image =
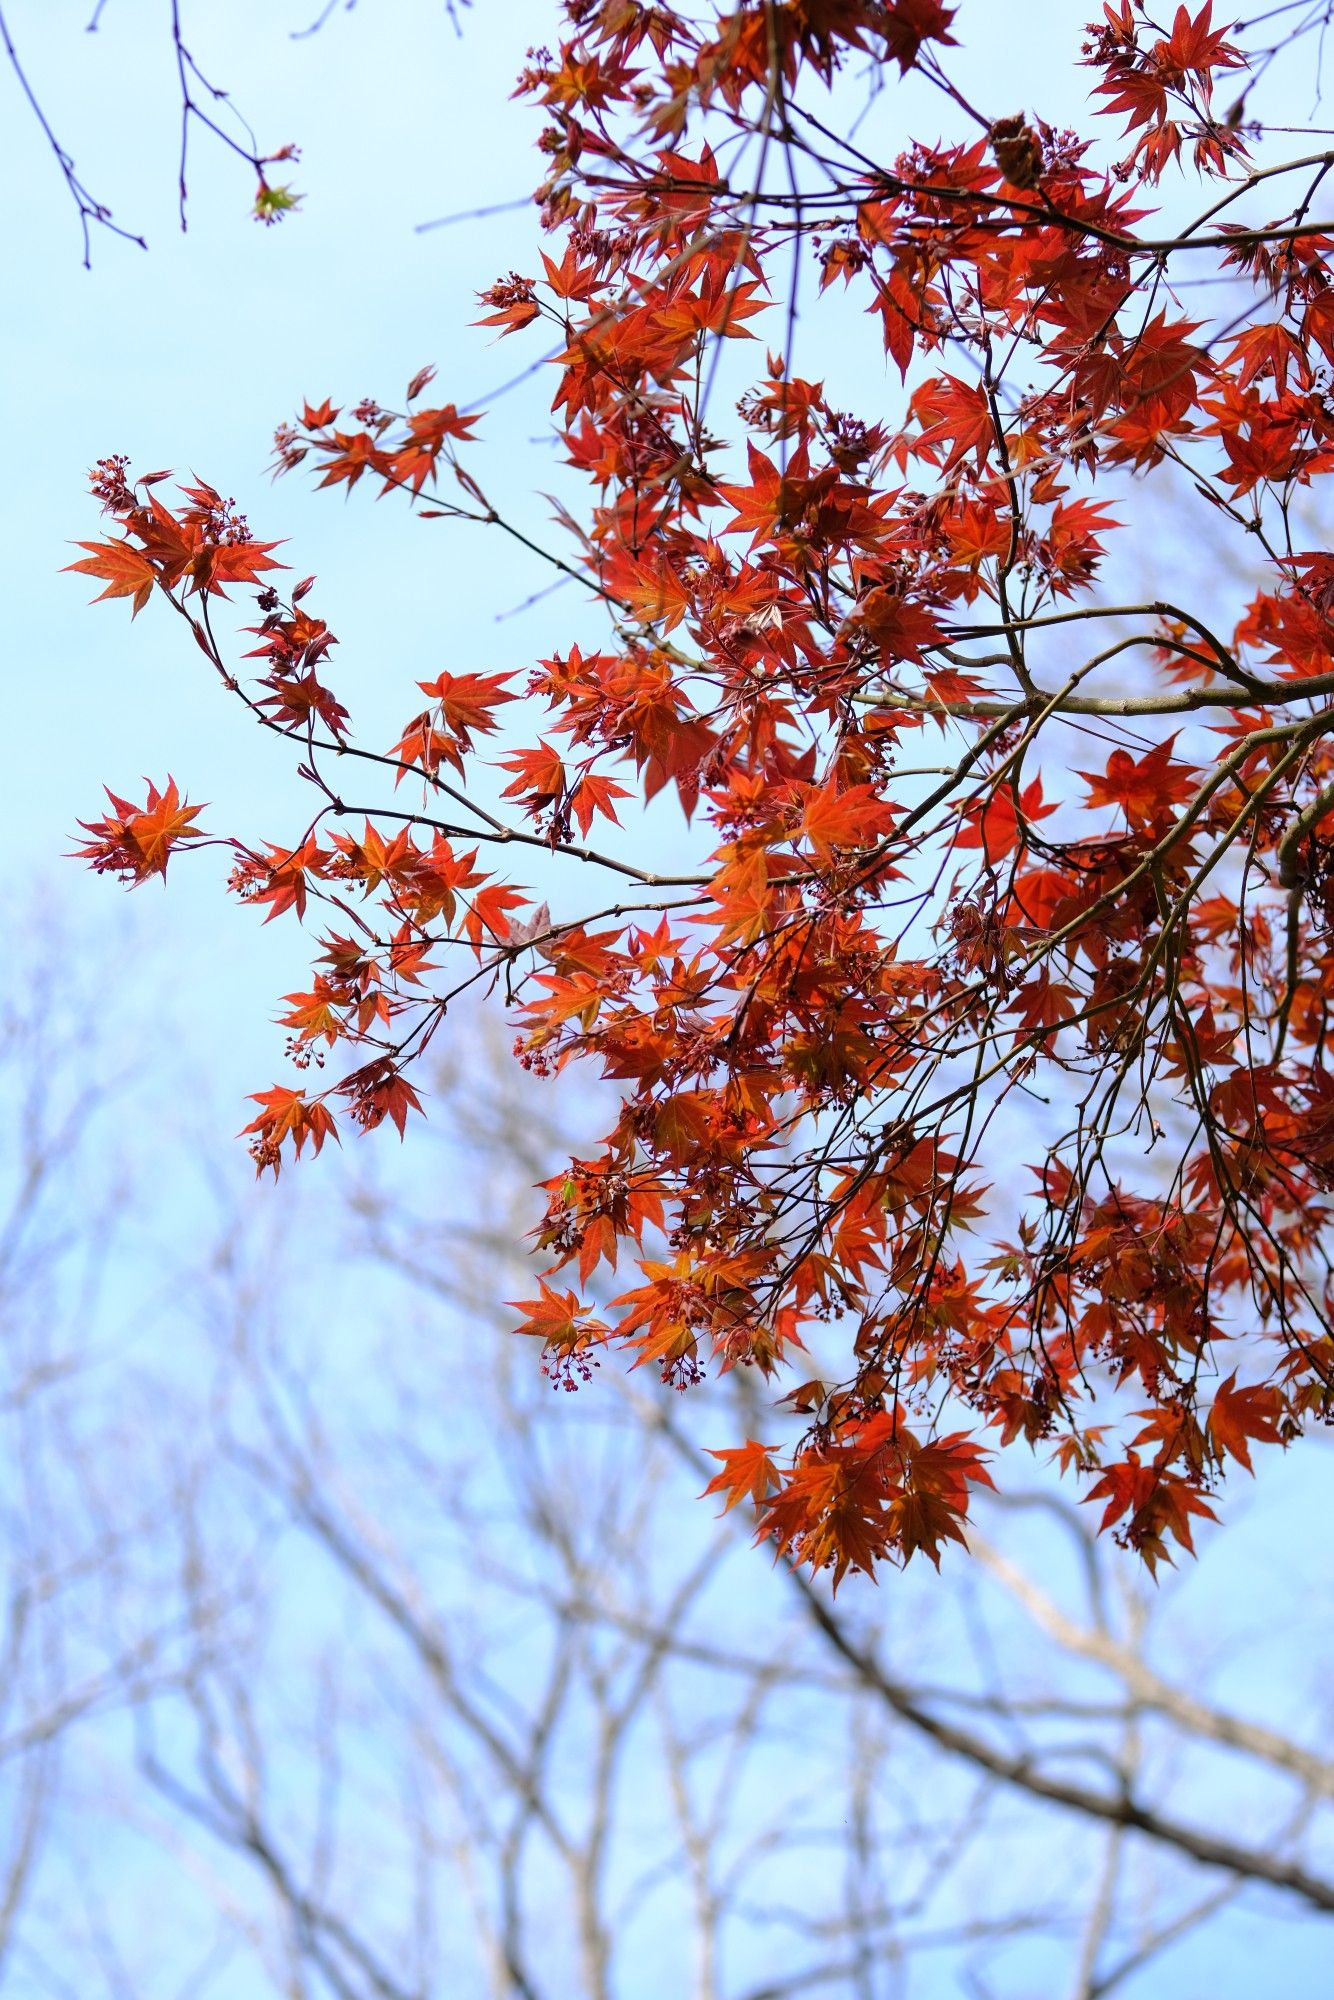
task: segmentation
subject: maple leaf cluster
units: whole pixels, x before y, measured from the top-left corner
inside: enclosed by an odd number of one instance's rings
[[[402,409],[311,403],[277,433],[277,467],[402,496],[423,520],[477,522],[583,586],[607,617],[599,647],[555,645],[523,682],[478,664],[419,683],[396,742],[362,749],[326,677],[333,637],[217,493],[190,485],[174,510],[110,459],[93,482],[118,531],[75,565],[139,608],[160,589],[254,722],[291,740],[317,805],[288,842],[232,843],[236,894],[320,930],[311,987],[285,996],[296,1065],[348,1060],[326,1083],[261,1091],[248,1133],[258,1168],[420,1109],[409,1073],[469,985],[500,987],[532,1073],[582,1066],[616,1085],[618,1113],[600,1145],[550,1178],[537,1237],[551,1265],[522,1321],[554,1383],[574,1387],[610,1346],[684,1389],[710,1370],[809,1375],[780,1399],[789,1445],[726,1447],[711,1490],[748,1504],[779,1551],[839,1576],[965,1541],[969,1496],[1010,1444],[1044,1450],[1150,1565],[1191,1544],[1227,1470],[1334,1413],[1334,1275],[1326,1240],[1334,1172],[1334,707],[1334,556],[1302,547],[1295,509],[1334,468],[1334,225],[1316,213],[1323,166],[1249,168],[1257,124],[1215,114],[1214,81],[1249,62],[1202,7],[1158,28],[1133,0],[1106,5],[1085,49],[1097,102],[1136,135],[1130,157],[1002,106],[971,136],[876,159],[828,123],[823,93],[868,66],[885,83],[914,71],[945,87],[959,21],[939,0],[801,0],[720,8],[705,25],[674,5],[567,0],[559,50],[533,54],[519,85],[543,113],[540,277],[509,273],[482,290],[483,326],[554,344],[552,417],[588,501],[560,552],[540,547],[491,501],[477,470],[481,413],[421,404],[431,370],[409,383]],[[1181,560],[1178,601],[1117,602],[1099,583],[1109,537],[1133,538],[1146,480],[1236,545],[1225,589],[1216,559]],[[903,387],[849,411],[796,363],[794,303],[802,263],[814,263],[828,310],[858,314]],[[174,786],[87,828],[92,862],[140,881],[194,832]],[[214,632],[212,601],[243,583],[258,588],[258,679],[246,685]],[[1202,182],[1198,215],[1155,235],[1144,196],[1172,161]],[[680,810],[680,868],[644,866],[635,815],[660,794]],[[1177,304],[1177,270],[1225,281],[1227,308],[1193,320]],[[714,380],[756,357],[729,436],[718,435]],[[525,849],[554,885],[541,909],[509,871]],[[465,781],[484,762],[508,778],[494,812]]]

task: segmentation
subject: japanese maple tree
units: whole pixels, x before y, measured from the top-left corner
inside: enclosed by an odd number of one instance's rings
[[[520,1317],[554,1382],[573,1386],[611,1346],[685,1389],[708,1369],[758,1368],[789,1415],[787,1446],[721,1440],[714,1489],[793,1558],[840,1575],[963,1541],[971,1487],[990,1483],[1013,1440],[1055,1457],[1109,1529],[1152,1564],[1190,1542],[1228,1470],[1334,1412],[1334,1285],[1326,1224],[1334,1170],[1334,561],[1310,526],[1334,461],[1334,149],[1267,130],[1260,99],[1280,46],[1323,22],[1321,5],[1246,34],[1200,10],[1108,0],[1082,47],[1092,110],[1083,133],[966,97],[951,73],[967,14],[938,0],[749,0],[733,7],[552,0],[554,51],[531,51],[519,85],[545,117],[533,275],[502,276],[482,293],[482,324],[552,346],[555,424],[587,503],[559,516],[565,543],[540,550],[488,497],[483,414],[432,400],[425,368],[397,408],[310,403],[277,433],[278,468],[399,496],[428,522],[481,521],[580,582],[606,623],[596,647],[556,630],[526,681],[476,665],[406,686],[398,740],[362,746],[330,674],[331,632],[228,500],[102,459],[92,486],[113,527],[73,565],[138,610],[164,595],[251,724],[286,738],[314,795],[310,821],[263,841],[209,831],[172,778],[86,824],[85,858],[133,884],[166,872],[175,850],[228,840],[235,895],[314,937],[311,983],[282,1002],[296,1075],[258,1092],[247,1134],[258,1169],[420,1110],[413,1069],[462,991],[481,982],[515,1013],[518,1058],[536,1077],[576,1064],[615,1082],[620,1108],[601,1146],[552,1174],[537,1234],[551,1265]],[[963,136],[878,158],[841,127],[857,78],[927,86]],[[1103,560],[1132,575],[1153,489],[1213,532],[1178,552],[1172,601],[1138,601],[1099,582]],[[825,395],[812,278],[833,314],[866,313],[887,362],[854,410]],[[679,865],[648,867],[641,814],[660,793],[679,814]],[[720,395],[746,353],[752,380],[729,416]],[[236,593],[254,591],[242,640],[223,629]],[[496,810],[483,803],[482,766],[505,779]]]

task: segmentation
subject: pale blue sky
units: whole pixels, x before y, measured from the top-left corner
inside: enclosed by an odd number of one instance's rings
[[[477,0],[458,39],[437,0],[364,0],[309,40],[289,38],[315,12],[314,0],[235,0],[186,15],[199,63],[234,95],[264,143],[299,142],[303,211],[271,230],[250,223],[248,170],[195,130],[188,235],[176,228],[174,79],[162,9],[143,0],[108,0],[97,35],[82,33],[90,0],[9,0],[5,15],[47,109],[91,188],[150,241],[149,254],[95,234],[92,272],[80,269],[78,226],[62,182],[7,74],[0,70],[0,183],[14,191],[5,213],[6,300],[0,319],[6,495],[0,553],[0,655],[6,725],[0,751],[9,869],[15,888],[44,882],[99,957],[89,977],[134,994],[136,1008],[109,1060],[143,1064],[154,1107],[174,1088],[195,1143],[232,1152],[243,1094],[276,1078],[283,1034],[269,1023],[275,998],[305,982],[304,940],[288,921],[265,927],[221,893],[226,864],[213,855],[174,864],[170,883],[128,897],[61,858],[78,818],[96,814],[104,781],[121,791],[171,771],[218,827],[278,839],[304,812],[285,752],[227,707],[177,622],[154,604],[132,627],[123,604],[89,607],[86,580],[57,574],[73,540],[98,532],[84,472],[105,451],[127,451],[138,470],[175,465],[236,496],[258,534],[291,538],[290,562],[321,579],[313,602],[341,637],[333,679],[367,742],[394,735],[413,707],[413,682],[441,671],[516,668],[576,636],[586,615],[567,592],[498,622],[547,577],[483,530],[407,525],[401,507],[313,494],[299,476],[272,486],[265,475],[272,429],[305,395],[392,400],[419,365],[435,362],[441,398],[474,405],[532,358],[534,345],[470,327],[476,291],[510,268],[533,269],[536,228],[528,210],[419,235],[414,222],[527,192],[537,115],[508,96],[527,44],[554,38],[552,0]],[[1234,1525],[1228,1563],[1206,1562],[1189,1584],[1201,1629],[1268,1622],[1275,1651],[1253,1645],[1237,1667],[1238,1700],[1269,1682],[1300,1701],[1308,1683],[1282,1656],[1294,1591],[1311,1587],[1305,1549],[1274,1561],[1262,1508],[1287,1509],[1324,1476],[1283,1466],[1269,1476],[1265,1499]],[[980,0],[963,7],[962,85],[999,113],[1028,107],[1057,125],[1079,115],[1082,85],[1071,65],[1089,0],[1015,9]],[[538,380],[494,406],[479,467],[521,518],[540,524],[553,468],[540,439],[548,393]],[[1241,1913],[1167,1986],[1145,1985],[1133,1998],[1250,2000],[1267,1948],[1265,1918]],[[1319,1929],[1282,1924],[1288,1992],[1316,1996]],[[934,137],[935,101],[912,84],[881,113],[881,129]],[[160,1192],[158,1225],[190,1229],[199,1198],[181,1183]],[[143,941],[160,987],[150,1001],[129,962]],[[865,366],[852,337],[817,372]],[[887,408],[900,391],[894,370],[881,370]]]

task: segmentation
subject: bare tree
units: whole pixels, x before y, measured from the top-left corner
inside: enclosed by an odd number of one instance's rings
[[[12,963],[0,1007],[0,1545],[0,1981],[24,1991],[31,1972],[30,1933],[71,1850],[81,1812],[102,1807],[105,1751],[120,1720],[201,1673],[226,1628],[231,1582],[216,1569],[187,1594],[180,1587],[198,1556],[184,1533],[197,1472],[190,1451],[155,1452],[153,1481],[145,1481],[140,1439],[155,1417],[132,1373],[121,1374],[119,1344],[136,1338],[127,1279],[138,1262],[143,1187],[102,1126],[108,1100],[116,1096],[115,1028],[98,1028],[110,1008],[97,987],[95,948],[84,957],[35,900],[10,931],[30,940],[23,958]],[[72,1934],[81,1924],[78,1897],[63,1907]],[[139,1309],[151,1306],[151,1291],[135,1281]]]
[[[1298,1661],[1328,1643],[1332,1609],[1307,1576],[1282,1580],[1292,1629],[1272,1647],[1259,1570],[1254,1615],[1216,1603],[1245,1573],[1210,1566],[1154,1589],[1050,1487],[993,1510],[943,1583],[910,1575],[830,1594],[753,1547],[745,1518],[681,1504],[707,1477],[704,1444],[762,1406],[743,1373],[687,1398],[606,1366],[579,1395],[553,1394],[496,1302],[526,1288],[527,1189],[559,1158],[561,1131],[596,1109],[552,1096],[550,1132],[518,1110],[500,1054],[460,1026],[434,1174],[381,1153],[379,1181],[309,1181],[262,1203],[227,1185],[197,1203],[198,1233],[165,1244],[119,1195],[89,1100],[63,1094],[105,1065],[71,1061],[58,1006],[41,983],[4,1024],[1,1074],[12,1184],[3,1235],[7,1535],[0,1824],[0,1967],[16,1993],[426,2000],[454,1996],[785,2000],[788,1995],[1152,1995],[1170,1971],[1257,1949],[1301,1974],[1334,1903],[1325,1701]]]

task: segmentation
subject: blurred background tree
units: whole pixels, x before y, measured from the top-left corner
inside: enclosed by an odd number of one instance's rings
[[[189,1231],[162,1234],[157,1192],[114,1160],[87,1094],[83,1017],[50,974],[68,953],[41,941],[3,1028],[4,1157],[14,1168],[3,1225],[5,1520],[2,1991],[28,1995],[444,2000],[445,1995],[762,2000],[794,1995],[1238,1994],[1281,1965],[1285,1993],[1318,1993],[1333,1886],[1325,1656],[1334,1626],[1318,1548],[1297,1546],[1277,1577],[1254,1558],[1304,1492],[1270,1487],[1194,1569],[1154,1587],[1046,1485],[983,1511],[970,1563],[839,1593],[773,1566],[739,1517],[685,1505],[707,1476],[671,1390],[605,1369],[578,1398],[551,1394],[497,1303],[523,1286],[527,1190],[587,1106],[557,1097],[544,1131],[480,1021],[460,1031],[410,1205],[395,1162],[257,1199],[242,1181],[198,1174],[188,1129],[168,1173],[198,1180]]]

